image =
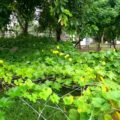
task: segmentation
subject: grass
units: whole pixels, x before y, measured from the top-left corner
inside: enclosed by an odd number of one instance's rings
[[[12,106],[7,109],[5,109],[5,116],[6,120],[37,120],[37,114],[32,110],[25,104],[23,104],[23,102],[17,100]]]
[[[53,110],[52,105],[49,104],[49,105],[45,107],[44,104],[44,102],[39,103],[41,102],[34,103],[27,101],[24,102],[19,99],[17,99],[9,108],[5,109],[4,110],[5,114],[5,118],[7,118],[4,120],[45,120],[43,119],[50,120],[67,120],[64,114],[64,113],[57,109],[57,107],[53,107],[55,108]],[[42,113],[40,117],[39,117],[38,113],[40,114],[41,112],[42,110]],[[45,108],[45,109],[42,108],[46,107]],[[29,107],[28,105],[29,103]]]

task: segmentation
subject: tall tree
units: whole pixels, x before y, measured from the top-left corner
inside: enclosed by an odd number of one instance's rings
[[[94,24],[99,28],[97,29],[99,29],[97,33],[98,33],[97,36],[99,36],[99,40],[98,41],[100,44],[102,36],[104,35],[104,36],[107,40],[111,42],[112,41],[114,47],[116,50],[115,45],[115,39],[117,36],[118,26],[116,26],[117,19],[116,19],[118,15],[118,10],[115,8],[117,7],[116,4],[117,6],[116,0],[112,1],[114,0],[108,0],[104,1],[96,0],[98,1],[94,2],[96,4],[94,4],[96,9],[95,10],[95,17],[94,15],[95,19],[96,19]]]
[[[92,0],[72,0],[74,1],[69,0],[68,4],[68,8],[72,14],[74,16],[70,18],[69,21],[68,31],[72,31],[76,33],[77,35],[78,38],[79,36],[79,40],[76,44],[76,45],[79,44],[82,39],[83,38],[88,34],[92,33],[91,32],[91,29],[88,28],[91,27],[89,23],[89,19],[90,19],[89,15],[89,11],[92,6]]]
[[[0,30],[4,35],[4,32],[7,28],[7,24],[9,23],[10,19],[10,15],[12,12],[11,7],[11,3],[12,5],[13,0],[0,0]]]
[[[62,28],[65,26],[67,26],[68,18],[72,16],[72,15],[68,9],[67,8],[68,0],[60,0],[62,1],[58,0],[54,0],[53,4],[52,2],[51,11],[52,15],[53,15],[56,22],[56,26],[55,31],[56,29],[56,35],[57,41],[60,41],[61,39],[61,37],[60,37],[62,33]]]
[[[62,29],[67,26],[68,19],[71,15],[72,16],[70,12],[67,8],[68,0],[49,0],[48,2],[47,0],[45,5],[44,3],[43,12],[42,11],[40,19],[39,21],[41,26],[42,26],[46,29],[48,27],[52,28],[56,33],[56,37],[57,41],[60,41],[61,39]]]
[[[28,34],[28,30],[29,22],[33,20],[34,19],[35,7],[40,6],[41,6],[42,2],[41,0],[28,0],[30,1],[26,0],[15,0],[14,3],[14,12],[16,13],[18,21],[22,30],[22,32],[25,36],[26,35]]]

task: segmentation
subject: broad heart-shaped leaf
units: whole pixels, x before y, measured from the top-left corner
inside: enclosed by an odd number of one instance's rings
[[[3,98],[0,99],[0,107],[9,107],[9,105],[13,102],[8,98],[3,97]]]
[[[97,108],[101,108],[102,106],[105,102],[106,101],[102,98],[98,97],[94,98],[92,98],[92,105]]]
[[[112,115],[106,114],[104,116],[104,120],[113,120],[111,116]]]
[[[5,120],[4,113],[0,111],[0,120]]]
[[[60,99],[59,96],[54,93],[50,96],[50,98],[53,103],[57,103],[58,104]]]
[[[110,91],[106,93],[105,97],[109,100],[113,100],[119,102],[120,98],[120,90],[116,90],[114,91]]]
[[[61,86],[62,87],[60,83],[55,82],[52,84],[52,88],[57,89],[55,90],[60,90]]]
[[[63,98],[63,100],[66,106],[67,105],[71,105],[73,102],[74,101],[73,96],[67,96]]]
[[[36,102],[38,98],[38,94],[37,93],[33,93],[31,94],[28,92],[24,92],[23,95],[24,98],[26,98],[35,103]]]
[[[25,91],[26,93],[27,87],[25,86],[19,86],[12,88],[7,92],[7,96],[8,95],[11,97],[18,97],[22,96]]]
[[[80,119],[78,120],[89,120],[90,117],[87,113],[83,112],[81,113],[80,114]]]
[[[48,98],[52,93],[52,89],[50,88],[43,88],[43,90],[39,93],[39,97],[44,100],[47,100]]]
[[[85,98],[86,97],[80,96],[82,97],[78,97],[74,102],[75,106],[76,106],[79,113],[85,112],[88,113],[92,112],[91,111],[90,104],[88,104]]]
[[[80,120],[80,115],[76,109],[70,109],[69,114],[69,116],[70,120]]]

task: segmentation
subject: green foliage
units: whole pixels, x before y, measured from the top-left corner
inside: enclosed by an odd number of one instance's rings
[[[4,115],[1,111],[0,114],[0,120],[5,120]]]
[[[0,99],[0,108],[4,107],[8,107],[12,102],[9,98],[6,98],[4,97]]]
[[[58,105],[60,98],[57,96],[59,95],[54,94],[50,96],[50,98],[53,103],[57,103]]]
[[[75,109],[71,109],[69,113],[69,116],[70,120],[76,120],[80,119],[80,116],[77,110]]]
[[[81,120],[90,119],[94,119],[98,118],[102,115],[101,119],[106,119],[115,116],[119,117],[118,111],[120,107],[120,101],[119,103],[120,95],[120,88],[119,84],[120,84],[119,80],[120,76],[120,66],[119,62],[120,58],[120,52],[115,52],[114,50],[108,51],[102,51],[98,53],[94,52],[88,53],[81,53],[74,49],[71,43],[67,42],[62,42],[58,44],[54,39],[48,38],[37,38],[32,36],[26,37],[22,37],[20,36],[14,39],[1,39],[1,44],[0,44],[3,49],[0,55],[0,80],[1,88],[3,91],[4,97],[0,99],[0,106],[5,107],[9,106],[9,101],[19,99],[31,101],[35,104],[40,101],[44,101],[44,106],[54,105],[58,105],[56,110],[59,110],[67,116],[74,120],[79,118]],[[63,106],[63,109],[58,108],[58,106]],[[14,46],[17,49],[13,50]]]
[[[66,9],[66,8],[68,1],[69,0],[64,0],[60,1],[58,0],[54,0],[53,6],[51,6],[51,13],[57,21],[58,23],[59,21],[61,25],[65,25],[66,26],[68,21],[68,17],[72,16],[72,15],[68,9]]]
[[[6,26],[9,22],[9,18],[12,11],[10,8],[11,3],[12,5],[13,0],[6,1],[2,0],[0,2],[0,30],[2,30],[6,28]]]
[[[68,96],[64,97],[63,102],[64,100],[65,105],[71,105],[73,102],[73,96]]]

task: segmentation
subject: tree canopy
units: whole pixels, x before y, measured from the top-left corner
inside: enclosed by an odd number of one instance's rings
[[[60,37],[62,33],[62,31],[69,32],[73,34],[74,33],[82,39],[83,38],[87,36],[92,36],[96,37],[97,36],[99,42],[103,34],[105,39],[109,40],[109,41],[114,39],[119,36],[119,31],[120,21],[119,23],[120,15],[120,0],[69,0],[61,0],[63,1],[57,0],[39,0],[33,1],[35,0],[30,0],[29,2],[24,0],[17,0],[15,1],[11,0],[7,1],[1,0],[0,5],[0,29],[2,30],[9,22],[9,18],[11,13],[13,12],[15,13],[20,26],[23,34],[28,34],[29,24],[34,20],[35,16],[35,8],[37,8],[41,10],[40,15],[38,20],[39,24],[39,31],[49,30],[56,33],[56,37],[58,41],[60,41]]]

